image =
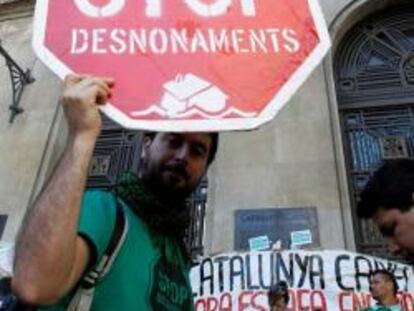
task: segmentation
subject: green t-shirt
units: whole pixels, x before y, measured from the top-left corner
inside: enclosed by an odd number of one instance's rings
[[[193,310],[192,292],[188,276],[189,267],[185,265],[182,255],[177,243],[167,238],[159,238],[164,242],[155,244],[145,223],[128,208],[126,204],[122,203],[128,220],[128,233],[123,245],[116,259],[107,275],[96,287],[91,311],[128,311],[135,310],[170,311]],[[98,191],[87,191],[83,198],[79,229],[79,234],[84,237],[90,247],[92,258],[92,264],[96,264],[96,258],[100,258],[109,242],[114,227],[116,211],[116,204],[114,195],[108,192]],[[172,265],[161,256],[161,248],[166,252],[173,253],[179,260],[179,267]],[[45,309],[56,311],[65,310],[69,301],[69,295],[58,304]]]

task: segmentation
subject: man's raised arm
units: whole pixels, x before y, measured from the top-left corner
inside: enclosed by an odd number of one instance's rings
[[[49,180],[25,216],[17,239],[12,286],[14,291],[20,298],[28,303],[41,305],[54,303],[71,289],[80,278],[89,260],[89,250],[85,241],[77,235],[81,202],[86,183],[89,163],[92,156],[95,143],[101,128],[101,119],[97,105],[104,104],[111,95],[113,80],[79,75],[70,75],[65,79],[62,99],[62,103],[69,129],[68,141],[62,155]]]

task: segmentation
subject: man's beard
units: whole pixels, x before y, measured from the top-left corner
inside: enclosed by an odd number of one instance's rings
[[[181,242],[190,223],[190,209],[185,200],[167,201],[160,200],[159,195],[153,192],[143,180],[143,176],[140,178],[131,172],[127,172],[120,176],[117,183],[116,191],[119,195],[136,213],[148,225],[150,229],[157,233],[175,238]]]
[[[170,165],[162,168],[162,172],[155,172],[148,168],[144,168],[141,172],[141,178],[145,187],[155,195],[161,202],[167,203],[180,203],[186,200],[191,194],[195,189],[195,187],[188,186],[187,182],[189,178],[187,173],[184,168],[179,165]],[[174,174],[185,181],[185,185],[181,187],[175,186],[173,181],[169,180],[170,181],[165,180],[166,177],[162,175],[167,173]],[[169,177],[172,179],[175,177]]]

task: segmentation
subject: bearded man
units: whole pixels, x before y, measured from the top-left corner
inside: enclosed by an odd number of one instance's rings
[[[215,156],[218,140],[218,133],[146,133],[143,138],[140,174],[126,173],[120,177],[114,192],[96,191],[85,191],[89,165],[97,138],[101,129],[101,117],[97,106],[105,104],[112,93],[114,83],[112,79],[70,74],[65,80],[62,102],[69,130],[68,140],[64,151],[48,182],[25,216],[16,244],[15,270],[11,286],[20,299],[32,305],[43,306],[48,310],[66,310],[75,290],[84,278],[85,273],[95,266],[103,256],[115,226],[119,205],[126,216],[128,229],[120,250],[108,273],[96,286],[90,310],[94,311],[111,310],[193,310],[192,293],[188,277],[189,263],[182,238],[190,220],[185,200],[198,185]]]

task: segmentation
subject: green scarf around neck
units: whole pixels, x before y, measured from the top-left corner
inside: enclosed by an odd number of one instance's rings
[[[162,202],[146,188],[141,179],[134,172],[128,171],[119,175],[116,183],[115,190],[116,195],[124,201],[148,226],[152,233],[152,237],[155,244],[159,246],[168,261],[177,262],[179,254],[168,246],[166,240],[169,238],[176,242],[185,260],[189,260],[189,254],[184,242],[186,231],[190,223],[190,210],[185,201],[178,204],[166,204]]]

